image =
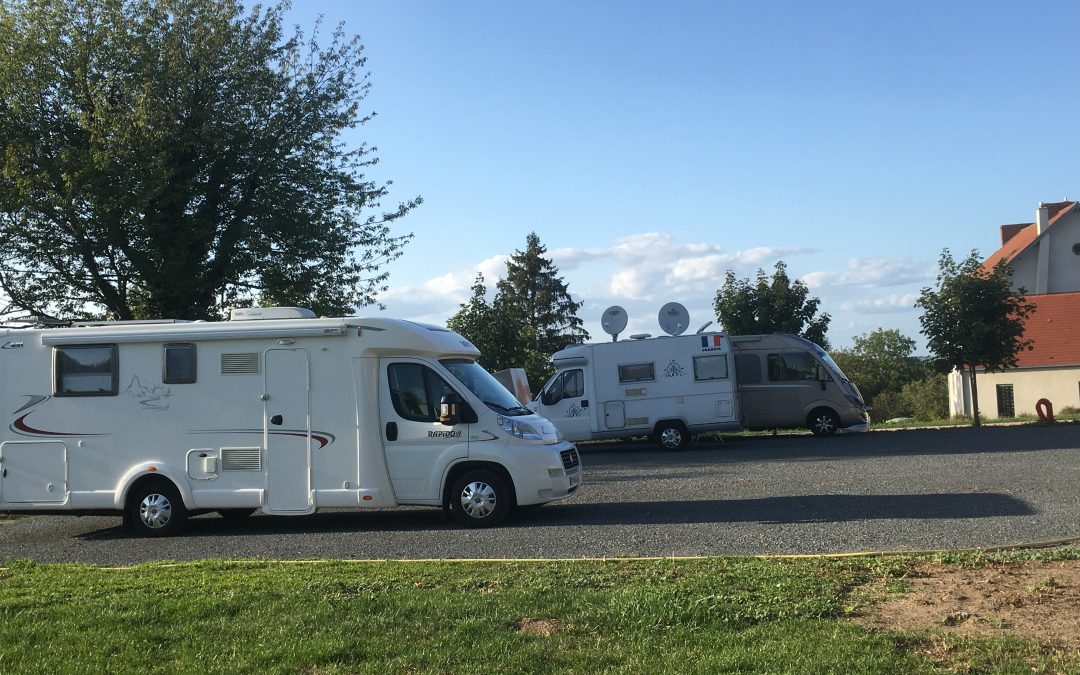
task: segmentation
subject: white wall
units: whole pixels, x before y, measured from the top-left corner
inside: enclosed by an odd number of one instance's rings
[[[1035,404],[1044,397],[1051,402],[1055,411],[1060,411],[1063,407],[1070,406],[1080,408],[1080,366],[1064,368],[1046,368],[1012,369],[999,373],[978,372],[976,378],[981,418],[992,419],[998,417],[997,391],[996,384],[1011,384],[1013,388],[1015,414],[1036,414]],[[969,395],[970,384],[968,375],[955,371],[949,375],[950,410],[953,415],[961,414],[972,415]]]

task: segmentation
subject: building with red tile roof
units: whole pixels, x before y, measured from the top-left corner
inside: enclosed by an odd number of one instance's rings
[[[987,417],[1006,417],[1035,412],[1036,403],[1045,397],[1058,410],[1065,406],[1080,407],[1080,203],[1069,201],[1039,204],[1034,223],[1001,225],[1001,247],[984,261],[983,267],[990,268],[1005,260],[1012,268],[1014,289],[1022,289],[1028,301],[1035,305],[1035,310],[1026,321],[1024,338],[1032,341],[1032,349],[1017,354],[1017,367],[998,373],[979,371],[976,378],[981,415]],[[950,404],[953,414],[972,414],[970,383],[967,376],[954,371],[950,376]]]

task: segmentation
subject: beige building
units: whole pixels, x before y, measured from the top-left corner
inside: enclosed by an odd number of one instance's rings
[[[1009,261],[1013,269],[1013,287],[1027,289],[1027,299],[1037,307],[1025,323],[1025,338],[1033,341],[1033,350],[1018,353],[1018,367],[992,374],[978,369],[976,378],[980,413],[985,418],[1011,417],[1022,414],[1036,414],[1036,403],[1046,398],[1058,412],[1065,406],[1080,407],[1080,204],[1068,201],[1040,205],[1036,212],[1036,222],[1001,226],[1002,246],[983,263],[990,268],[1002,260]],[[953,415],[973,415],[970,378],[955,370],[949,377],[950,408]]]

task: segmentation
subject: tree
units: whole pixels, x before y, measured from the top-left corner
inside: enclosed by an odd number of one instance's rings
[[[809,290],[801,280],[791,281],[787,274],[786,265],[783,261],[777,261],[771,280],[767,277],[763,269],[758,270],[754,285],[747,279],[737,279],[733,271],[727,270],[723,287],[716,292],[714,308],[718,319],[724,331],[732,335],[763,334],[778,332],[801,335],[827,349],[828,343],[825,335],[831,318],[827,313],[817,314],[820,301],[817,297],[808,298]]]
[[[580,343],[589,339],[589,334],[583,327],[583,322],[576,314],[583,304],[572,299],[565,283],[558,275],[558,268],[548,259],[544,257],[546,250],[535,233],[530,233],[527,238],[525,251],[516,251],[506,263],[507,275],[497,283],[499,298],[505,303],[519,309],[524,320],[535,332],[534,349],[540,353],[549,355],[570,345]]]
[[[915,306],[924,309],[920,321],[930,349],[942,366],[968,371],[971,384],[974,426],[980,425],[976,379],[976,369],[980,367],[992,372],[1016,366],[1018,351],[1032,348],[1032,342],[1023,338],[1025,320],[1036,307],[1025,300],[1025,289],[1013,290],[1011,286],[1012,272],[1006,261],[999,262],[991,271],[982,265],[977,251],[973,250],[965,260],[956,263],[948,249],[944,249],[939,259],[939,272],[935,289],[923,288]]]
[[[926,370],[921,360],[913,356],[916,346],[915,341],[903,335],[899,330],[879,328],[867,334],[855,337],[851,348],[834,350],[832,355],[847,377],[858,386],[866,401],[872,401],[881,394],[887,392],[898,393],[907,384],[924,376]]]
[[[319,313],[340,314],[375,303],[386,282],[385,263],[398,257],[411,234],[391,234],[390,225],[420,202],[419,198],[382,211],[390,183],[377,184],[363,175],[377,160],[374,146],[346,147],[341,134],[366,123],[374,115],[358,113],[370,85],[359,37],[347,38],[339,26],[324,48],[299,30],[285,36],[282,5],[245,11],[239,0],[0,0],[0,211],[0,286],[16,306],[28,311],[78,316],[95,306],[117,319],[156,317],[216,318],[222,306],[247,302],[306,305]]]
[[[531,387],[538,387],[544,383],[552,371],[549,356],[537,350],[535,332],[525,320],[520,309],[497,295],[493,303],[486,300],[487,291],[482,274],[478,274],[472,288],[473,295],[468,302],[460,304],[460,310],[447,321],[448,327],[471,341],[482,352],[478,362],[491,372],[517,367],[525,369]]]

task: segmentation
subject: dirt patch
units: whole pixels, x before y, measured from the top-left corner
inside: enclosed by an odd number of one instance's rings
[[[516,621],[514,625],[517,630],[523,634],[546,637],[550,637],[556,633],[560,627],[557,622],[549,619],[533,618],[527,617]]]
[[[1080,650],[1080,560],[1048,563],[1027,562],[1005,563],[972,569],[962,569],[927,563],[899,583],[904,588],[898,592],[896,579],[883,582],[872,589],[882,600],[864,609],[856,621],[865,626],[884,629],[922,630],[935,629],[962,636],[1013,636],[1030,638],[1072,650]]]

